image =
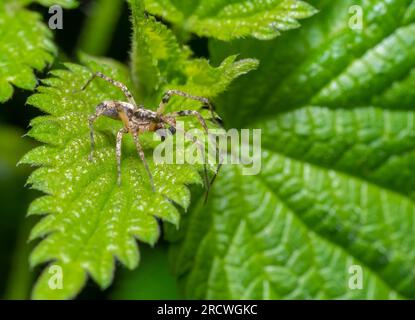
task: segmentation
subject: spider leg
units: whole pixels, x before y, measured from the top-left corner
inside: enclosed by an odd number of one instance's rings
[[[170,113],[165,116],[170,117],[178,117],[191,116],[195,116],[203,128],[206,134],[208,134],[208,128],[205,120],[199,112],[192,110],[182,110],[184,111],[179,111]]]
[[[215,181],[217,177],[222,166],[222,165],[221,161],[220,161],[216,170],[216,171],[213,176],[209,183],[210,188],[211,187]],[[207,189],[206,194],[205,192],[204,204],[206,204],[208,199],[210,189],[211,188]]]
[[[166,106],[170,100],[174,95],[183,97],[188,99],[197,101],[201,102],[204,106],[207,106],[211,113],[213,121],[214,120],[216,120],[216,117],[213,105],[211,103],[208,98],[197,96],[191,95],[185,92],[178,90],[168,90],[164,95],[160,103],[157,111],[159,114],[163,114]]]
[[[191,135],[187,132],[185,130],[181,130],[185,135],[187,137],[192,140],[193,143],[200,147],[200,151],[202,152],[203,160],[203,172],[204,182],[206,189],[206,194],[209,194],[210,188],[210,186],[207,167],[206,163],[205,146],[195,137]],[[177,127],[176,130],[178,129]]]
[[[136,107],[137,107],[137,105],[133,97],[133,96],[129,90],[124,84],[109,77],[105,75],[100,72],[95,72],[93,75],[81,89],[81,91],[84,91],[94,79],[98,77],[121,89],[129,102],[130,103]]]
[[[205,147],[203,143],[199,141],[196,137],[190,134],[186,131],[182,129],[175,126],[173,126],[175,130],[181,132],[189,139],[195,144],[199,147],[203,157],[204,183],[206,187],[207,191],[206,191],[208,195],[210,187],[210,186],[207,168],[206,164]],[[162,117],[161,120],[165,123],[171,126],[171,124]],[[202,117],[203,121],[205,120]],[[171,113],[170,116],[172,115]]]
[[[117,182],[120,187],[121,184],[121,166],[122,146],[122,141],[123,137],[127,132],[128,134],[128,129],[124,127],[118,131],[116,141],[116,148],[117,168]]]
[[[93,125],[96,120],[102,115],[106,112],[112,109],[112,106],[110,106],[104,103],[102,103],[97,106],[95,114],[91,115],[88,119],[89,126],[90,130],[90,135],[91,149],[89,157],[89,161],[92,161],[93,159],[94,152],[95,148],[94,126]]]
[[[143,150],[141,145],[139,141],[139,137],[137,132],[134,132],[133,134],[134,142],[135,142],[138,154],[140,157],[144,165],[150,180],[150,182],[152,189],[153,192],[156,192],[153,176],[150,170]]]

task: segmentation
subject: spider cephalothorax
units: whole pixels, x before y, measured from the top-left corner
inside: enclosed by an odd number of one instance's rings
[[[118,179],[118,184],[121,184],[121,148],[123,135],[128,133],[132,134],[139,155],[144,165],[150,180],[151,188],[155,191],[154,181],[139,140],[139,134],[146,132],[154,132],[161,129],[167,129],[174,135],[177,129],[176,124],[176,118],[184,116],[195,116],[207,134],[208,128],[205,120],[200,113],[194,110],[185,110],[164,114],[165,108],[173,95],[181,96],[193,100],[199,101],[211,111],[212,119],[216,119],[211,103],[205,97],[194,96],[178,90],[170,90],[165,93],[156,112],[148,109],[141,105],[137,105],[132,95],[126,86],[122,83],[112,79],[97,71],[89,81],[85,84],[81,90],[85,90],[90,83],[97,77],[102,78],[122,90],[128,101],[129,102],[109,100],[111,101],[104,101],[97,106],[95,114],[89,117],[89,122],[91,137],[91,149],[90,160],[92,160],[95,145],[93,125],[97,118],[101,116],[105,116],[122,121],[124,125],[118,132],[116,140],[116,151]],[[213,181],[209,183],[207,179],[206,163],[204,166],[206,187],[208,188]],[[190,136],[194,143],[198,143],[196,138]],[[184,134],[189,135],[184,130]]]

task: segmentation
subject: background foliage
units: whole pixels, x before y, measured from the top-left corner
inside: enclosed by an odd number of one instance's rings
[[[360,299],[414,298],[414,182],[414,155],[415,15],[415,0],[374,1],[278,0],[265,2],[257,0],[205,1],[145,0],[131,1],[133,34],[130,57],[119,42],[129,43],[128,8],[120,1],[112,7],[96,3],[78,39],[59,41],[59,34],[73,31],[76,18],[65,20],[65,29],[57,32],[57,46],[52,43],[52,33],[41,23],[41,6],[24,1],[14,7],[6,0],[0,12],[0,26],[19,14],[34,19],[42,32],[36,34],[39,48],[21,52],[16,56],[12,32],[7,45],[0,46],[0,55],[9,67],[0,72],[0,99],[7,101],[12,95],[11,85],[32,90],[36,84],[32,69],[39,71],[54,60],[58,63],[48,78],[28,102],[48,114],[32,120],[29,135],[46,144],[32,150],[21,162],[43,166],[32,174],[29,181],[35,188],[48,194],[37,199],[28,210],[32,214],[48,214],[32,229],[31,238],[43,238],[31,254],[31,266],[53,261],[63,265],[67,284],[62,291],[49,291],[47,268],[38,280],[33,293],[34,298],[67,298],[76,296],[84,285],[88,274],[105,290],[114,278],[114,256],[131,270],[137,266],[139,258],[134,237],[153,245],[159,236],[159,227],[153,215],[177,225],[180,215],[184,216],[179,229],[168,223],[163,224],[165,238],[169,241],[171,275],[166,260],[167,245],[145,248],[140,266],[134,271],[116,272],[114,286],[101,293],[90,281],[81,297],[139,298],[330,299],[337,298]],[[167,88],[179,88],[214,99],[227,128],[262,128],[262,172],[257,176],[243,176],[239,166],[225,167],[218,179],[207,205],[203,205],[200,188],[193,186],[190,209],[190,193],[184,185],[200,181],[195,167],[164,168],[156,172],[156,183],[178,206],[148,192],[131,141],[126,141],[122,175],[127,179],[122,188],[115,188],[114,134],[120,125],[110,120],[99,121],[99,167],[84,161],[89,151],[86,119],[98,102],[110,98],[123,98],[118,91],[97,80],[88,92],[74,93],[87,79],[91,71],[98,69],[128,84],[138,99],[153,107]],[[4,220],[13,228],[1,234],[17,243],[14,254],[1,255],[8,264],[25,260],[29,250],[24,241],[33,220]],[[19,91],[0,113],[4,124],[25,127],[34,112],[22,107],[27,93]],[[5,287],[6,297],[27,297],[34,273],[22,267],[17,278],[11,274]],[[364,274],[364,290],[350,290],[347,286],[352,264],[362,266]],[[361,30],[351,30],[349,7],[358,4],[364,11],[364,24]],[[124,6],[124,13],[99,33],[100,18],[115,8]],[[6,167],[3,182],[18,181],[28,173]],[[23,139],[15,139],[16,151],[7,163],[12,163],[28,149]],[[77,49],[114,58],[122,62],[83,55],[74,59]],[[8,215],[23,217],[22,203],[18,206],[9,201]],[[194,104],[175,99],[170,109],[198,108]],[[89,5],[84,3],[81,8],[67,13],[75,16]],[[12,77],[20,67],[24,65],[21,79]],[[73,8],[77,3],[64,0],[63,5]],[[26,30],[23,22],[10,30]],[[13,194],[27,194],[17,185]],[[18,135],[18,129],[9,129],[5,134]],[[88,34],[101,40],[88,42]],[[147,139],[146,150],[154,147]],[[155,15],[143,15],[144,5],[148,12]]]

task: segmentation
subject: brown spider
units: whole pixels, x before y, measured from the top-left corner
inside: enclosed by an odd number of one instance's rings
[[[165,93],[158,107],[157,111],[148,110],[142,105],[137,105],[131,93],[125,85],[106,76],[100,72],[96,72],[81,89],[81,91],[85,90],[92,81],[98,77],[103,79],[122,90],[128,101],[128,102],[110,100],[100,103],[96,108],[95,114],[89,117],[89,121],[91,145],[91,152],[89,158],[92,162],[95,147],[94,132],[93,124],[101,115],[123,121],[124,127],[118,131],[116,142],[116,149],[118,184],[121,185],[121,155],[122,139],[124,134],[131,133],[134,139],[138,154],[142,161],[147,172],[153,192],[155,192],[154,180],[139,140],[139,134],[146,132],[154,132],[160,129],[168,129],[172,134],[176,134],[176,118],[182,116],[195,116],[208,135],[208,128],[205,120],[199,112],[192,110],[179,111],[163,114],[166,106],[173,95],[184,97],[188,99],[199,101],[211,111],[213,121],[218,119],[215,116],[214,110],[209,100],[203,97],[194,96],[178,90],[170,90]],[[209,182],[207,176],[206,164],[204,164],[205,181],[207,190],[206,198],[210,187],[216,176]],[[194,143],[199,143],[195,137],[191,136],[190,137]],[[188,133],[183,131],[186,137]],[[219,171],[220,166],[219,164],[217,171]]]

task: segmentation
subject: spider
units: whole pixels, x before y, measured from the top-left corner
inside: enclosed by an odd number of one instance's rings
[[[206,134],[208,134],[208,128],[205,120],[200,113],[194,110],[186,110],[173,112],[164,114],[165,108],[173,96],[179,96],[200,102],[209,109],[212,115],[212,120],[216,121],[221,120],[215,116],[214,108],[208,99],[200,96],[194,96],[182,91],[176,90],[168,90],[164,95],[158,107],[157,111],[148,110],[142,105],[137,105],[132,95],[126,85],[107,76],[100,72],[96,72],[81,89],[81,91],[85,90],[92,81],[98,77],[106,81],[122,90],[128,102],[111,100],[104,101],[97,105],[95,113],[89,117],[89,122],[91,146],[91,150],[89,160],[92,162],[95,148],[94,129],[94,122],[101,116],[105,116],[114,119],[123,121],[124,126],[117,132],[116,143],[117,173],[117,183],[121,186],[121,172],[122,140],[124,135],[128,133],[132,134],[138,154],[142,161],[150,181],[152,191],[156,192],[153,176],[150,170],[142,147],[139,140],[139,135],[145,132],[154,132],[160,129],[167,129],[174,135],[177,129],[176,124],[176,118],[184,116],[194,116],[202,126]],[[214,176],[210,182],[208,181],[206,165],[204,162],[204,168],[205,182],[207,190],[205,199],[206,199],[211,185],[213,183],[220,168],[220,163]],[[199,143],[195,137],[189,136],[194,143]],[[187,132],[182,130],[187,137]]]

